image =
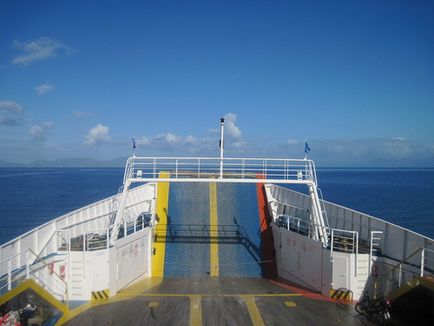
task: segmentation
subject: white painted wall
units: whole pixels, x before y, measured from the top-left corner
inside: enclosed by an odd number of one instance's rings
[[[382,242],[382,254],[400,261],[411,255],[419,248],[424,247],[428,249],[434,250],[434,240],[389,222],[324,200],[324,204],[327,212],[330,227],[333,228],[350,230],[359,232],[359,239],[369,243],[370,231],[383,231]],[[306,195],[280,186],[267,184],[266,189],[269,206],[273,213],[282,214],[287,214],[302,218],[306,217],[306,212],[310,207],[310,197]],[[416,255],[409,262],[420,266],[420,256]],[[434,260],[434,253],[430,258]],[[286,202],[288,206],[281,204]]]
[[[94,291],[103,290],[109,288],[109,250],[103,248],[103,250],[80,252],[70,252],[70,256],[67,283],[68,281],[70,300],[91,300],[91,292]]]
[[[109,269],[115,274],[110,279],[110,292],[114,294],[137,279],[141,276],[150,276],[151,264],[150,265],[151,238],[152,234],[150,226],[124,238],[119,239],[116,243],[111,258],[111,263],[113,266]]]
[[[273,234],[276,256],[278,273],[279,277],[300,285],[328,295],[330,289],[331,279],[331,275],[330,252],[322,249],[322,243],[306,237],[297,233],[279,227],[273,224]]]

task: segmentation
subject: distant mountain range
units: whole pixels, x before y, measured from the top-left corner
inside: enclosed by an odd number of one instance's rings
[[[5,161],[0,161],[0,167],[124,167],[127,159],[126,157],[120,157],[115,159],[106,161],[97,160],[88,158],[69,158],[53,160],[37,160],[27,164],[17,163],[13,163]]]

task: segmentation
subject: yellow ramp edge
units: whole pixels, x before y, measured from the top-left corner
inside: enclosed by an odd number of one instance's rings
[[[404,295],[411,290],[419,286],[422,286],[433,291],[434,291],[434,282],[432,279],[425,277],[420,277],[420,276],[412,279],[405,283],[400,287],[394,290],[390,293],[387,295],[387,299],[391,301],[396,299]]]
[[[217,185],[215,182],[209,184],[210,209],[210,235],[211,239],[210,244],[210,277],[219,277],[219,255],[217,239],[218,235],[218,227],[217,204]]]
[[[62,320],[68,311],[68,305],[61,302],[43,288],[32,279],[27,279],[18,286],[13,289],[0,297],[0,306],[7,302],[26,290],[30,288],[42,298],[52,306],[62,313],[63,316],[60,319],[55,325],[62,325]]]
[[[156,213],[158,217],[159,221],[155,230],[154,240],[157,235],[165,238],[167,231],[167,215],[168,209],[169,187],[170,182],[157,182],[157,202]],[[153,242],[152,263],[152,277],[163,277],[164,275],[165,246],[165,242]],[[159,174],[159,178],[170,178],[170,173],[161,171]]]

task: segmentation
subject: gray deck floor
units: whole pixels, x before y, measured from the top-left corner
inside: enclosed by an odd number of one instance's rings
[[[252,278],[216,278],[205,277],[201,278],[166,278],[157,286],[126,300],[97,306],[82,313],[69,321],[66,325],[198,325],[341,325],[371,325],[363,316],[359,316],[354,310],[354,306],[347,303],[334,302],[325,297],[307,292],[292,291],[290,287],[282,286],[264,279]]]

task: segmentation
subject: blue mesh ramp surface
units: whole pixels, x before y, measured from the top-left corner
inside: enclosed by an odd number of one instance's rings
[[[209,275],[210,267],[210,247],[206,240],[207,231],[200,232],[202,226],[209,223],[209,185],[206,183],[173,183],[170,185],[169,198],[169,210],[165,262],[165,277],[204,276]],[[197,232],[189,232],[189,230],[200,230]]]
[[[165,262],[164,277],[197,277],[210,275],[210,192],[208,183],[172,183],[170,187]],[[256,194],[256,186],[252,184],[217,184],[217,217],[218,239],[212,241],[217,241],[218,245],[219,276],[228,277],[261,277],[260,256],[260,243],[258,210]]]
[[[260,249],[259,218],[255,184],[223,184],[218,184],[218,223],[220,228],[235,228],[239,233],[239,238],[236,244],[227,244],[223,243],[219,244],[219,258],[220,276],[229,277],[261,277],[261,267],[259,261],[261,260]]]

